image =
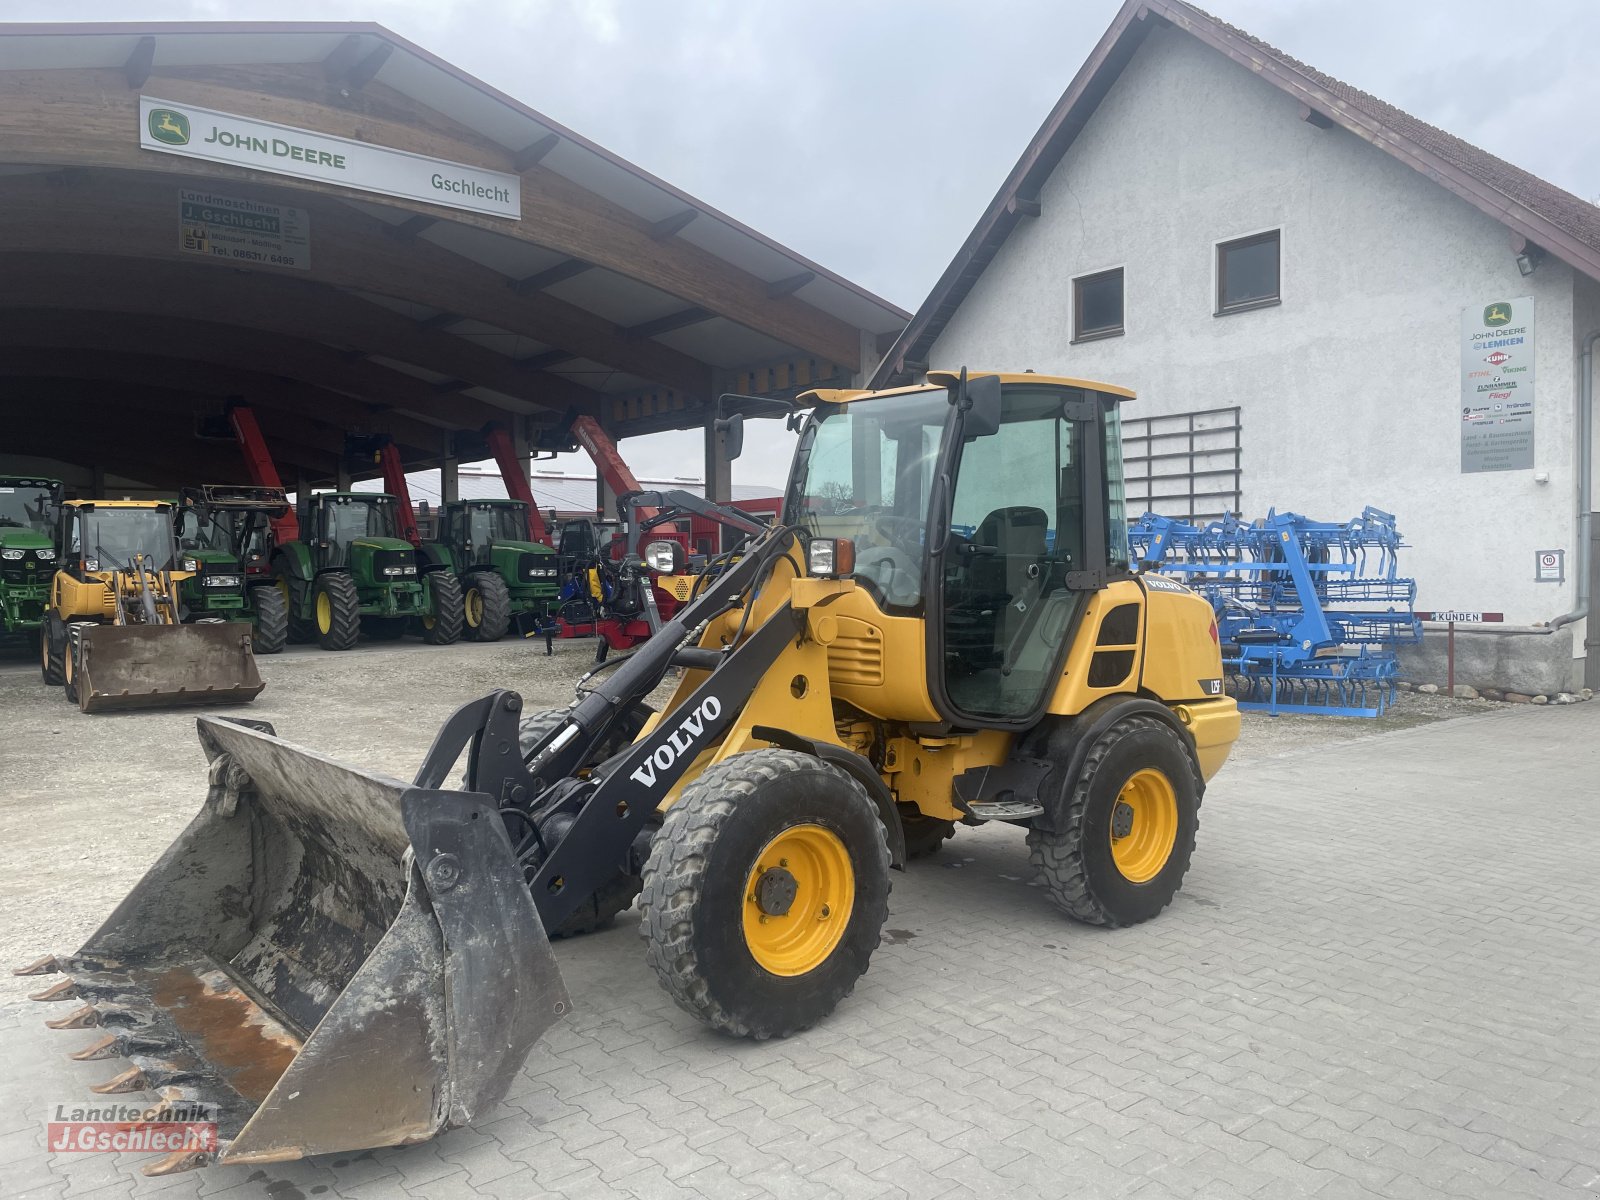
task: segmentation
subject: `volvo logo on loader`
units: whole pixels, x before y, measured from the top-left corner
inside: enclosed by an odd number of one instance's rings
[[[716,696],[709,696],[678,724],[665,743],[655,749],[645,762],[631,773],[630,778],[644,787],[653,787],[660,772],[670,771],[679,758],[694,745],[695,741],[704,734],[706,722],[714,720],[722,713],[722,704]]]
[[[183,114],[169,108],[156,108],[149,113],[147,124],[151,137],[160,142],[171,145],[180,146],[188,144],[191,130],[189,119]]]

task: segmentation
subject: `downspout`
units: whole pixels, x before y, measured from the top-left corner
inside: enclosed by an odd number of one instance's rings
[[[1579,396],[1577,418],[1577,433],[1579,444],[1577,501],[1578,541],[1574,558],[1578,589],[1574,609],[1553,619],[1547,625],[1553,630],[1588,616],[1590,603],[1589,590],[1589,555],[1592,501],[1591,488],[1594,421],[1593,356],[1595,342],[1600,339],[1600,330],[1587,336],[1579,362]]]

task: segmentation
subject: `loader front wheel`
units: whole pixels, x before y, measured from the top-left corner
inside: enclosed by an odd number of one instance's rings
[[[441,570],[428,573],[427,579],[431,598],[429,611],[421,620],[423,641],[432,645],[451,645],[460,638],[464,620],[462,588],[459,579],[448,571]]]
[[[1031,863],[1055,905],[1074,918],[1092,925],[1119,927],[1140,923],[1157,915],[1176,895],[1189,864],[1196,838],[1202,782],[1183,739],[1170,725],[1153,716],[1133,715],[1113,724],[1091,746],[1078,777],[1046,799],[1047,815],[1027,834]]]
[[[467,576],[464,597],[465,632],[473,640],[485,642],[499,641],[509,629],[511,614],[511,601],[509,589],[503,578],[493,572],[477,572]]]
[[[722,1032],[759,1039],[787,1036],[815,1025],[851,993],[879,943],[890,888],[887,840],[877,812],[859,783],[823,760],[796,751],[765,749],[741,754],[707,768],[668,810],[643,875],[641,932],[648,944],[647,956],[662,985],[679,1006]]]
[[[332,572],[317,578],[313,595],[313,615],[318,641],[322,649],[333,651],[349,650],[356,645],[360,634],[360,599],[355,583],[347,574]]]
[[[64,681],[64,659],[66,644],[66,629],[59,617],[52,613],[47,615],[40,631],[41,667],[43,682],[49,686],[61,686]]]
[[[288,640],[289,612],[286,594],[276,586],[268,584],[251,588],[250,597],[255,616],[255,629],[253,641],[253,651],[257,654],[276,654],[283,650]]]

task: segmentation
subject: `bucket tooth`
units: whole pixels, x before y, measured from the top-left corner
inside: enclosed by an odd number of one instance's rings
[[[102,1084],[91,1086],[90,1090],[97,1094],[118,1094],[148,1090],[148,1082],[144,1071],[137,1067],[132,1067]]]
[[[25,966],[14,968],[12,973],[16,976],[34,976],[61,972],[64,968],[62,962],[56,955],[48,954]]]
[[[63,1018],[45,1022],[47,1027],[53,1029],[74,1029],[95,1027],[101,1023],[100,1014],[93,1005],[86,1004]]]
[[[81,1050],[70,1054],[68,1057],[77,1061],[95,1061],[118,1057],[122,1057],[122,1036],[117,1034],[106,1034]]]
[[[146,1177],[157,1177],[175,1174],[209,1165],[215,1158],[215,1153],[211,1151],[178,1150],[166,1155],[156,1162],[141,1169]]]
[[[73,979],[69,978],[60,980],[43,990],[30,994],[29,999],[34,1001],[47,1002],[56,1002],[82,998],[82,993]]]

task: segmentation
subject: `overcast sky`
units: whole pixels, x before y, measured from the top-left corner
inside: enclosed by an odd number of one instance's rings
[[[521,0],[0,0],[0,18],[11,20],[375,20],[718,208],[907,309],[914,311],[1119,7],[1106,0]],[[1328,73],[1342,78],[1588,199],[1600,195],[1600,75],[1594,68],[1600,9],[1592,0],[1549,0],[1511,5],[1501,0],[1209,0],[1209,11]],[[638,474],[698,474],[699,435],[665,435],[624,444]],[[735,473],[740,482],[781,482],[785,438],[765,421]]]

